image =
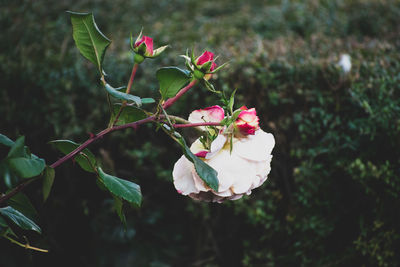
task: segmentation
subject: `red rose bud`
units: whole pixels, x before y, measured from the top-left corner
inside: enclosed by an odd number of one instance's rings
[[[156,49],[153,48],[153,40],[151,37],[145,36],[142,37],[142,33],[140,33],[138,38],[137,38],[135,42],[134,43],[131,35],[131,47],[132,49],[135,53],[134,59],[135,63],[139,64],[143,62],[145,58],[155,58],[159,56],[168,46],[168,45],[160,47]]]
[[[147,36],[143,36],[141,39],[134,44],[134,48],[138,48],[139,53],[145,56],[152,56],[153,54],[153,40],[152,38]]]
[[[235,122],[235,128],[243,135],[254,135],[255,131],[259,129],[259,119],[257,115],[256,116],[256,112],[255,108],[247,109],[248,108],[244,106],[239,109],[242,110],[239,115]]]
[[[214,54],[213,53],[209,51],[205,51],[202,55],[198,57],[196,61],[196,65],[202,69],[208,72],[209,71],[213,71],[217,66],[215,62],[213,62],[214,56]]]

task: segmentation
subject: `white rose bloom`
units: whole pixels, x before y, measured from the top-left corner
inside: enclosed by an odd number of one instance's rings
[[[230,143],[225,135],[221,134],[212,142],[210,151],[203,160],[218,172],[218,176],[219,184],[218,191],[215,191],[205,184],[203,180],[198,175],[195,170],[193,163],[183,156],[176,162],[173,171],[174,184],[177,191],[183,195],[188,195],[193,199],[216,202],[222,202],[225,200],[235,200],[240,198],[244,195],[250,195],[252,189],[259,187],[265,182],[270,171],[270,164],[272,157],[271,153],[275,143],[274,136],[259,129],[254,134],[239,138],[234,137],[232,152],[230,152]],[[190,149],[194,154],[206,150],[198,139],[192,145]]]

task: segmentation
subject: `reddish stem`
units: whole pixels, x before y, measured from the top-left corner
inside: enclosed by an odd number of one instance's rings
[[[135,63],[132,69],[131,75],[128,83],[126,93],[129,94],[130,92],[131,87],[133,83],[134,78],[139,65],[140,64]]]
[[[58,160],[51,165],[50,166],[51,168],[55,168],[78,154],[84,149],[92,143],[107,134],[114,131],[123,129],[130,128],[136,129],[139,125],[159,119],[154,115],[147,118],[134,122],[122,125],[116,126],[113,125],[112,127],[105,129],[95,135],[91,135],[91,137],[73,151]],[[169,108],[172,105],[185,93],[197,83],[197,80],[192,80],[188,85],[180,90],[175,97],[169,99],[161,106],[165,109]],[[24,189],[27,185],[31,183],[34,179],[30,179],[20,184],[6,194],[2,195],[0,198],[0,204],[7,200],[16,194]],[[176,128],[179,128],[201,126],[219,126],[219,123],[195,123],[191,124],[176,124],[172,125]],[[127,92],[128,94],[132,85],[135,74],[139,64],[135,64],[132,70],[131,76],[127,88]],[[106,83],[103,76],[102,80],[104,84]],[[162,118],[165,116],[162,115],[158,118]]]
[[[115,127],[105,129],[97,134],[92,136],[86,141],[74,150],[69,153],[49,166],[52,168],[56,168],[57,167],[66,161],[72,158],[78,154],[89,145],[98,139],[102,138],[105,135],[111,132],[119,130],[128,128],[132,128],[136,129],[139,125],[156,120],[156,116],[150,116],[150,117],[134,122],[118,126],[113,126]],[[27,185],[31,183],[34,179],[30,179],[20,184],[6,194],[2,195],[0,198],[0,204],[12,197],[16,194],[24,189]]]
[[[185,87],[180,90],[174,97],[169,99],[164,103],[162,107],[166,110],[167,109],[172,105],[184,94],[195,85],[198,81],[197,79],[194,79]]]
[[[69,159],[72,158],[79,153],[89,145],[93,142],[107,134],[114,131],[128,128],[132,128],[136,129],[139,125],[152,121],[153,121],[157,118],[154,116],[150,116],[150,117],[134,122],[122,125],[116,126],[111,127],[113,128],[108,128],[104,130],[90,138],[74,150],[60,159],[55,162],[51,165],[50,166],[51,168],[55,168]]]
[[[222,125],[218,122],[206,122],[202,123],[198,123],[182,124],[173,124],[172,126],[175,128],[186,128],[190,127],[207,126],[220,126]]]
[[[131,75],[127,86],[126,93],[127,94],[129,94],[131,89],[136,72],[138,68],[139,64],[135,63],[132,69]],[[111,126],[114,126],[117,122],[122,112],[126,105],[127,101],[123,101],[122,105],[119,110],[117,115],[116,115],[114,120]]]

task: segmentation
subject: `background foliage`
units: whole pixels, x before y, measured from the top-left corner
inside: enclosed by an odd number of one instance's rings
[[[138,72],[133,91],[155,96],[157,92],[156,67],[184,64],[177,56],[196,43],[197,50],[207,48],[221,55],[221,61],[230,60],[230,65],[211,81],[219,88],[230,90],[237,88],[238,102],[257,108],[262,128],[274,134],[276,142],[270,177],[264,185],[242,200],[221,204],[198,203],[177,194],[171,182],[171,170],[182,151],[161,132],[155,132],[145,126],[135,131],[114,132],[90,148],[108,172],[131,178],[141,185],[144,199],[141,209],[127,208],[128,227],[125,231],[113,209],[112,198],[97,188],[94,177],[69,162],[57,168],[54,187],[47,202],[43,203],[39,184],[33,183],[26,191],[38,212],[43,236],[30,232],[24,233],[33,244],[51,249],[47,254],[23,250],[4,239],[0,240],[1,264],[8,266],[306,266],[400,266],[400,198],[400,35],[400,3],[394,0],[310,1],[226,1],[157,1],[153,0],[123,1],[35,1],[1,1],[0,16],[0,131],[13,139],[23,134],[30,149],[50,163],[60,156],[47,142],[56,139],[69,139],[82,142],[93,132],[103,129],[108,121],[106,96],[97,79],[95,67],[83,58],[73,44],[69,17],[64,10],[93,11],[100,29],[113,40],[103,65],[111,83],[122,84],[128,80],[132,59],[129,49],[129,32],[137,34],[143,25],[145,33],[153,37],[157,45],[171,44],[171,48],[159,59],[144,62]],[[170,110],[185,116],[193,109],[215,104],[216,99],[199,87]],[[353,68],[346,76],[336,64],[343,52],[351,55]]]

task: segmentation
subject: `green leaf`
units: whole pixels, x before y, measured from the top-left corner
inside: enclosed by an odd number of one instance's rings
[[[124,93],[117,90],[108,84],[106,84],[105,87],[108,93],[115,98],[122,100],[124,100],[134,102],[137,106],[141,106],[142,102],[140,97],[129,94]]]
[[[0,217],[0,227],[8,227],[8,225],[4,218],[1,216]]]
[[[147,117],[146,113],[142,110],[138,108],[131,106],[125,106],[125,107],[121,113],[116,124],[117,125],[122,125],[128,123],[137,121],[143,119]],[[113,108],[114,108],[114,113],[111,120],[114,121],[115,119],[116,114],[118,114],[120,109],[122,105],[120,104],[115,104]]]
[[[55,175],[55,170],[52,168],[48,166],[46,166],[45,171],[43,177],[43,184],[42,189],[43,197],[43,201],[46,201],[49,195],[54,181]]]
[[[176,67],[164,67],[157,70],[156,75],[160,85],[160,92],[163,99],[174,97],[184,85],[188,83],[190,79],[189,71],[182,70]]]
[[[180,136],[177,140],[180,144],[182,146],[183,152],[186,158],[191,161],[194,165],[197,173],[202,180],[215,191],[218,191],[219,182],[218,179],[218,174],[216,170],[215,170],[206,163],[200,159],[191,152],[184,139]]]
[[[131,203],[136,204],[140,206],[142,198],[140,186],[132,182],[118,178],[114,176],[104,173],[102,169],[99,167],[97,168],[99,175],[99,177],[110,192],[116,196],[124,199]]]
[[[34,177],[38,175],[42,172],[46,165],[44,159],[38,158],[35,156],[31,157],[33,158],[23,158],[25,157],[12,158],[8,159],[8,163],[10,167],[10,168],[14,173],[22,178],[29,178]]]
[[[15,142],[12,146],[7,156],[8,158],[19,157],[24,157],[25,153],[24,152],[24,146],[25,138],[24,136],[20,136]]]
[[[17,210],[29,218],[33,220],[38,219],[38,214],[36,210],[26,195],[22,193],[19,193],[9,199],[7,203],[13,208]]]
[[[13,141],[6,136],[2,134],[0,134],[0,143],[2,144],[10,147],[14,145],[14,141]]]
[[[101,75],[102,75],[102,64],[106,49],[110,45],[111,41],[99,30],[95,22],[94,17],[92,13],[79,13],[67,11],[71,16],[71,21],[73,28],[73,38],[75,41],[77,47],[82,55],[96,65]]]
[[[0,177],[3,177],[4,182],[7,187],[8,188],[12,188],[16,186],[20,181],[21,179],[11,171],[9,166],[7,160],[0,162]]]
[[[75,156],[75,160],[83,170],[94,173],[95,171],[92,166],[96,167],[97,163],[94,155],[89,149],[85,148],[84,150],[80,152],[80,154]],[[51,143],[58,150],[64,154],[67,154],[79,147],[79,144],[69,140],[55,140],[50,142],[48,143]]]
[[[125,228],[126,228],[126,219],[125,215],[123,211],[123,200],[121,198],[114,196],[114,207],[119,217]]]
[[[6,217],[12,221],[17,225],[23,229],[28,230],[32,230],[41,233],[41,230],[39,226],[33,222],[33,221],[17,210],[16,210],[10,206],[6,206],[8,207],[0,208],[0,214],[1,214],[5,217]]]

